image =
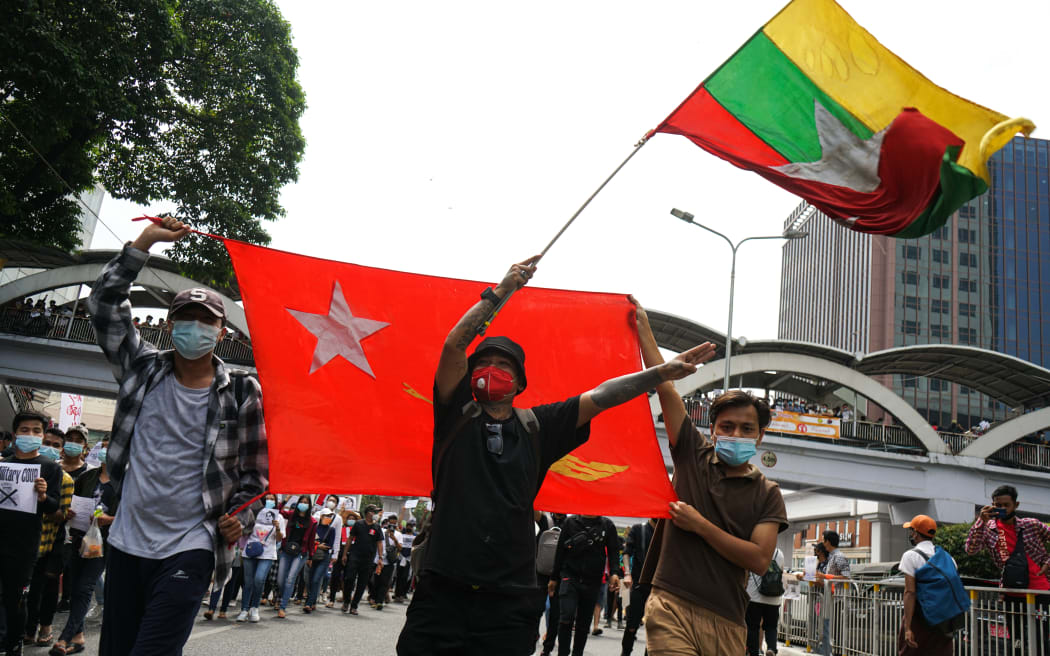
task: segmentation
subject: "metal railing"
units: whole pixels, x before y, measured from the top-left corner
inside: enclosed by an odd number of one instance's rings
[[[97,344],[97,338],[89,318],[73,317],[58,315],[47,316],[26,310],[16,310],[12,308],[6,308],[0,312],[0,332],[81,343]],[[237,339],[228,338],[219,342],[214,353],[224,361],[233,364],[254,366],[254,358],[251,346]],[[151,326],[139,328],[139,334],[146,341],[161,349],[173,348],[170,332],[164,329]]]
[[[903,427],[860,421],[842,421],[840,425],[840,438],[767,431],[771,434],[811,441],[837,441],[844,445],[906,453],[925,453],[925,449],[912,432]],[[1028,469],[1050,469],[1050,446],[1016,442],[999,450],[988,459],[997,463]],[[709,406],[699,399],[688,397],[685,401],[687,413],[697,425],[704,428],[709,428]],[[978,438],[967,434],[938,432],[953,454],[957,454]]]
[[[836,656],[894,656],[898,653],[897,640],[903,617],[903,581],[877,583],[857,580],[838,580],[825,585],[820,582],[799,582],[797,598],[784,600],[777,637],[787,645],[818,654],[830,653]],[[1048,615],[1049,595],[1039,590],[1011,591],[1019,596],[1005,598],[1000,588],[966,587],[971,601],[971,608],[965,616],[964,628],[954,635],[954,655],[962,656],[1050,656],[1050,619]]]

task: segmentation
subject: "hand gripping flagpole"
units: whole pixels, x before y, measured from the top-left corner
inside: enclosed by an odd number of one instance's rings
[[[544,256],[566,231],[576,219],[593,200],[647,142],[656,130],[651,130],[636,144],[631,152],[597,188],[575,212],[540,253],[537,262]],[[477,335],[483,335],[494,320],[502,308],[513,294],[515,290],[512,290],[504,296],[491,312],[487,319],[477,328]]]

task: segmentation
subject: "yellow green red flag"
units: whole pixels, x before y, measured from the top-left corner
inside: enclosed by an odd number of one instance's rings
[[[832,0],[793,0],[712,74],[654,131],[685,136],[706,150],[742,168],[753,171],[809,201],[837,221],[859,231],[913,238],[937,230],[960,205],[986,191],[989,180],[985,162],[1018,131],[1028,135],[1035,127],[1028,119],[1013,119],[955,95],[930,81],[876,40]]]

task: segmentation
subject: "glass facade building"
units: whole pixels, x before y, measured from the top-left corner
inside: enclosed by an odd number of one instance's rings
[[[1050,361],[1050,141],[1017,137],[990,159],[991,189],[958,210],[944,226],[925,238],[905,240],[850,232],[816,211],[803,227],[812,234],[809,239],[788,241],[783,251],[779,337],[814,342],[851,351],[873,352],[893,347],[939,343],[976,346],[1000,352],[1049,368]],[[968,388],[937,379],[895,375],[883,380],[934,424],[946,426],[956,419],[967,428],[984,419],[1003,419],[1010,410]],[[808,205],[804,203],[786,220],[786,227],[796,224]],[[800,314],[790,308],[809,307],[812,311]]]

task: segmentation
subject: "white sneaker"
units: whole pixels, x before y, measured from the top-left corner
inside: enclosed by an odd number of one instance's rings
[[[93,602],[85,616],[85,619],[94,619],[98,618],[101,614],[101,605]]]
[[[249,612],[243,609],[236,618],[236,622],[245,622],[249,616]]]
[[[259,607],[255,607],[250,609],[249,621],[255,623],[260,622]]]

